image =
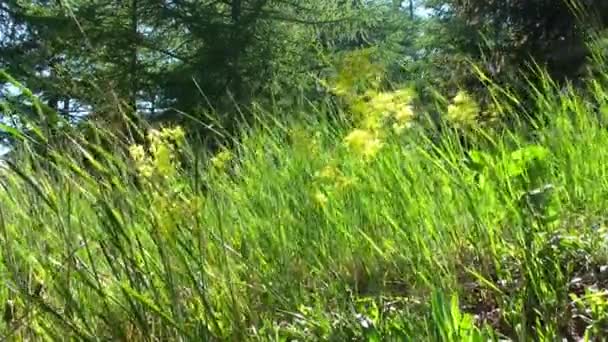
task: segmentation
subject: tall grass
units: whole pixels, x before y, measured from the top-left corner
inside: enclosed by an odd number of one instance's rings
[[[549,81],[534,91],[537,120],[533,134],[521,127],[474,131],[475,150],[463,147],[455,133],[444,133],[440,142],[434,142],[416,125],[403,134],[386,136],[381,149],[369,159],[348,149],[343,142],[353,127],[323,119],[323,112],[283,124],[260,112],[256,123],[243,129],[235,147],[207,156],[180,140],[179,133],[168,133],[158,146],[179,145],[155,160],[148,155],[150,178],[142,177],[142,166],[121,147],[102,145],[75,135],[63,148],[53,148],[44,164],[24,143],[14,162],[3,171],[0,198],[0,301],[6,307],[0,331],[5,340],[333,340],[423,340],[470,341],[513,339],[599,338],[608,333],[606,202],[608,198],[607,86],[598,79],[589,81],[586,96],[571,88],[564,90]],[[101,136],[110,133],[96,127]]]

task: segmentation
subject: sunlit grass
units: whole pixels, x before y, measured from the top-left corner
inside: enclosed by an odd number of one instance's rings
[[[572,90],[562,92],[549,82],[536,95],[538,126],[533,134],[520,128],[480,129],[469,132],[474,148],[462,146],[455,132],[444,130],[441,142],[433,142],[419,124],[414,124],[396,133],[389,129],[380,135],[322,119],[320,112],[288,124],[275,121],[260,112],[255,126],[243,128],[237,145],[203,157],[185,142],[174,145],[170,138],[183,139],[180,131],[153,131],[151,147],[104,146],[76,137],[69,141],[70,150],[54,148],[47,164],[23,148],[14,164],[3,173],[0,199],[1,302],[6,308],[0,327],[1,337],[16,340],[99,339],[122,340],[383,340],[387,339],[477,341],[500,338],[554,340],[560,337],[601,337],[607,333],[608,303],[604,295],[608,278],[605,210],[608,199],[608,136],[603,109],[608,105],[604,86],[594,81],[587,99]]]

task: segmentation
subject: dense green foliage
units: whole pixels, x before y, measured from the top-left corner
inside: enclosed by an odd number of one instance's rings
[[[366,1],[226,0],[32,1],[0,0],[0,128],[11,151],[0,167],[0,340],[241,341],[348,340],[517,341],[596,340],[608,335],[608,228],[606,218],[608,159],[608,74],[600,14],[592,27],[582,26],[577,18],[601,11],[601,2],[523,1]],[[559,41],[567,41],[574,54],[554,50]]]
[[[453,134],[445,132],[438,143],[432,143],[419,123],[395,130],[389,121],[374,125],[363,119],[357,125],[333,120],[321,111],[283,124],[273,119],[273,113],[258,112],[255,126],[241,128],[240,141],[233,150],[223,150],[208,158],[196,153],[179,128],[149,131],[149,149],[140,145],[106,150],[74,135],[69,148],[53,149],[51,169],[40,168],[38,157],[10,162],[3,174],[0,214],[3,287],[0,296],[7,309],[0,330],[13,339],[54,339],[70,336],[76,339],[163,340],[244,340],[374,340],[397,339],[475,341],[508,337],[516,340],[597,337],[606,335],[606,241],[605,212],[608,133],[605,129],[606,87],[597,81],[588,84],[592,96],[584,100],[574,88],[564,93],[548,81],[536,96],[537,111],[550,114],[535,129],[525,128],[469,131],[479,149],[466,151]],[[390,97],[388,107],[401,108],[411,99],[405,92],[378,94],[375,103]],[[449,109],[467,115],[475,105],[462,94]],[[30,153],[26,142],[19,153],[24,157]],[[86,170],[80,160],[88,160],[91,170]],[[405,114],[397,109],[396,122]]]
[[[577,17],[594,18],[595,29],[604,28],[604,18],[590,14],[603,13],[602,1],[585,1],[585,6],[569,1],[474,1],[432,0],[419,1],[312,1],[236,0],[224,1],[182,0],[178,1],[132,0],[119,2],[99,0],[59,1],[33,1],[5,0],[0,3],[0,66],[44,101],[49,108],[74,121],[84,113],[99,121],[114,122],[121,116],[179,122],[190,126],[194,123],[186,117],[209,123],[209,111],[219,112],[224,127],[235,127],[240,115],[234,105],[246,108],[253,104],[291,106],[298,103],[323,100],[326,96],[318,81],[331,74],[342,54],[358,48],[374,48],[376,53],[375,59],[389,71],[388,81],[394,84],[413,84],[426,99],[431,89],[453,94],[458,87],[478,92],[483,89],[470,69],[470,61],[477,61],[495,79],[515,85],[518,71],[534,58],[558,80],[583,76],[587,50],[585,46],[589,26],[580,25]],[[5,95],[22,116],[28,112],[21,99]],[[48,124],[56,125],[58,120],[49,120]]]
[[[224,2],[131,0],[127,1],[48,1],[34,2],[12,1],[3,2],[0,11],[6,19],[0,29],[3,38],[0,47],[0,63],[10,74],[44,99],[49,106],[68,115],[76,110],[70,104],[86,106],[97,118],[115,120],[116,112],[132,112],[136,104],[138,114],[165,119],[173,118],[181,111],[195,116],[202,107],[224,109],[234,107],[234,103],[247,104],[254,98],[266,98],[280,89],[284,96],[296,92],[299,87],[310,87],[310,74],[323,63],[317,56],[320,43],[327,46],[337,43],[346,46],[375,11],[358,9],[352,4],[337,4],[332,1],[310,1],[300,4],[296,1],[238,0]]]

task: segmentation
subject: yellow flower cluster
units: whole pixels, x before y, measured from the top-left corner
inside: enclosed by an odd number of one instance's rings
[[[344,144],[352,151],[361,155],[366,159],[373,157],[380,151],[383,145],[381,137],[386,129],[391,129],[399,135],[414,124],[415,114],[412,104],[415,97],[415,91],[410,88],[403,88],[393,91],[381,91],[381,81],[385,74],[382,65],[371,61],[375,50],[363,49],[347,54],[338,68],[338,72],[331,85],[322,82],[346,103],[355,119],[357,128],[345,137]]]
[[[381,91],[382,80],[385,74],[382,66],[372,62],[372,50],[361,50],[351,54],[344,60],[332,85],[322,82],[344,101],[353,117],[356,127],[344,137],[343,144],[348,150],[366,162],[376,157],[385,145],[386,137],[390,135],[390,129],[397,134],[402,133],[413,125],[416,117],[413,105],[416,93],[410,88],[403,88],[393,91]],[[313,200],[322,207],[328,203],[336,190],[345,188],[354,184],[353,180],[342,175],[336,168],[327,167],[317,173],[317,181],[324,180],[322,185],[317,184],[312,194]]]
[[[144,178],[149,178],[155,175],[161,176],[166,178],[173,176],[176,170],[175,157],[178,148],[182,145],[185,140],[185,132],[180,127],[166,128],[159,130],[153,129],[148,132],[147,137],[150,143],[149,150],[147,154],[145,148],[141,145],[136,144],[129,147],[129,152],[135,164],[140,176]]]
[[[145,178],[149,178],[154,174],[154,169],[150,161],[150,157],[147,155],[143,146],[135,144],[129,147],[129,152],[134,162],[138,172],[141,177]]]
[[[232,153],[228,150],[226,149],[222,149],[221,151],[216,154],[212,159],[211,157],[211,165],[218,170],[223,170],[226,166],[232,159],[233,157]]]
[[[380,92],[370,91],[364,96],[360,98],[351,106],[351,110],[361,121],[363,127],[368,129],[377,130],[383,128],[384,124],[392,121],[394,130],[398,133],[411,126],[415,118],[414,110],[411,104],[415,94],[409,89],[400,89],[400,90],[389,92]]]
[[[146,136],[148,143],[147,148],[141,145],[132,145],[129,149],[130,155],[141,179],[147,184],[154,182],[162,182],[163,187],[155,191],[150,191],[151,200],[149,204],[154,208],[153,213],[158,224],[158,229],[162,236],[169,242],[173,240],[176,222],[182,220],[186,222],[200,211],[203,205],[202,199],[191,193],[184,191],[187,187],[177,175],[178,169],[178,162],[177,157],[179,150],[185,142],[185,132],[178,126],[173,128],[153,129],[149,130]]]
[[[368,130],[359,129],[355,129],[349,134],[344,138],[344,142],[347,147],[352,151],[363,156],[364,158],[368,159],[373,157],[379,152],[383,145],[381,141],[375,134]]]
[[[313,194],[313,198],[315,202],[315,203],[321,207],[325,207],[329,201],[327,196],[326,195],[326,194],[319,190],[318,190]]]
[[[354,184],[354,180],[351,178],[346,176],[337,168],[333,166],[327,166],[315,175],[318,183],[331,184],[337,190],[342,190],[348,188]]]
[[[355,129],[344,138],[344,143],[351,151],[360,155],[366,160],[368,160],[375,156],[383,147],[382,136],[386,133],[387,123],[392,124],[392,128],[395,133],[400,134],[405,130],[413,125],[415,115],[412,103],[415,94],[409,89],[401,89],[393,92],[368,92],[367,96],[351,108],[361,119],[360,128]]]
[[[315,174],[315,179],[314,184],[317,190],[313,191],[313,199],[319,206],[324,207],[329,201],[328,195],[331,197],[338,195],[343,191],[351,187],[355,184],[355,180],[353,178],[345,176],[336,166],[327,166]]]
[[[478,117],[480,112],[480,108],[475,101],[469,94],[464,91],[459,91],[452,101],[453,103],[448,106],[447,120],[451,122],[458,127],[465,127],[470,125],[474,123]]]
[[[385,74],[385,70],[380,64],[371,62],[375,49],[360,49],[346,54],[339,64],[337,76],[335,78],[333,87],[331,87],[334,93],[340,96],[345,97],[355,96],[362,89],[376,88],[380,85],[380,81]]]

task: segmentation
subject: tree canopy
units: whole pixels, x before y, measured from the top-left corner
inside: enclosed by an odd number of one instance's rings
[[[220,1],[198,0],[128,0],[31,1],[5,0],[0,3],[0,67],[43,99],[49,110],[57,112],[70,119],[94,118],[112,122],[119,113],[135,120],[142,117],[163,121],[182,120],[186,116],[205,121],[205,112],[212,110],[222,114],[227,126],[236,123],[236,106],[247,106],[254,102],[270,104],[273,98],[289,103],[305,98],[313,101],[320,97],[318,80],[326,76],[345,52],[363,48],[374,48],[376,59],[387,68],[389,81],[415,84],[421,87],[443,87],[454,91],[462,87],[474,89],[475,83],[468,61],[482,62],[487,72],[496,77],[510,77],[533,59],[559,79],[579,78],[587,55],[585,29],[576,14],[584,13],[604,13],[607,5],[601,1],[574,2],[541,0],[525,1],[428,0],[424,1],[232,0]],[[602,28],[606,19],[599,14],[595,19],[596,28]],[[23,104],[21,100],[13,100],[13,105]]]

